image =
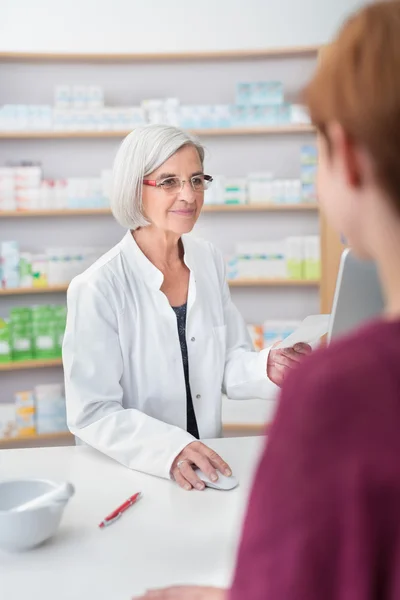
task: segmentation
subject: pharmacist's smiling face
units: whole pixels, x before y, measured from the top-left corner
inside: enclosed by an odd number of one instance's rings
[[[148,180],[167,183],[162,187],[143,186],[143,212],[145,216],[155,227],[181,235],[192,230],[200,214],[204,201],[204,191],[194,191],[190,183],[192,178],[203,174],[203,167],[195,146],[187,145],[180,149],[156,170],[144,178]],[[181,190],[173,188],[174,178],[185,181]]]

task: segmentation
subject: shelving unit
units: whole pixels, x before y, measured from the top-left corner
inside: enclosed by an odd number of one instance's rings
[[[4,372],[8,372],[25,370],[40,369],[45,368],[58,367],[62,366],[62,361],[61,357],[56,359],[37,359],[22,361],[15,361],[7,363],[0,363],[0,371]]]
[[[262,60],[290,59],[299,60],[317,57],[319,50],[317,46],[257,49],[257,50],[152,54],[104,54],[82,53],[77,54],[0,52],[0,63],[15,62],[30,69],[39,69],[43,63],[60,63],[60,81],[62,81],[62,64],[66,65],[70,78],[72,65],[76,62],[81,70],[85,66],[98,69],[103,65],[113,65],[113,74],[123,64],[126,70],[136,63],[138,69],[148,67],[140,63],[160,63],[160,69],[165,70],[167,62],[174,68],[181,69],[180,63],[192,63],[190,70],[200,68],[195,63],[206,63],[212,68],[212,61],[232,63],[236,61],[247,78],[247,67],[254,61],[261,64]],[[53,154],[66,148],[73,164],[75,145],[82,144],[82,148],[96,149],[101,147],[112,148],[129,131],[2,131],[0,135],[0,142],[13,149],[14,155],[29,159],[29,148],[41,148],[39,156],[53,158]],[[309,125],[286,125],[288,126],[248,127],[192,130],[193,134],[207,139],[206,145],[214,145],[224,152],[236,144],[243,144],[243,148],[261,147],[263,136],[273,145],[290,144],[291,138],[309,140],[315,129]],[[222,216],[229,215],[238,231],[237,216],[247,214],[246,223],[252,221],[251,213],[271,213],[271,219],[280,220],[279,213],[296,215],[300,220],[313,219],[312,214],[318,215],[318,206],[314,204],[297,204],[293,205],[205,205],[202,212],[210,214],[207,218],[219,223]],[[301,294],[308,294],[307,289],[321,290],[322,309],[327,311],[332,283],[326,281],[325,265],[321,281],[273,279],[243,279],[228,282],[232,289],[238,288],[238,298],[246,295],[245,288],[254,289],[254,297],[263,293],[261,288],[297,288]],[[25,219],[37,219],[33,227],[41,227],[36,224],[40,218],[68,218],[109,216],[112,212],[107,208],[96,209],[15,211],[0,212],[0,221],[8,232],[25,223]],[[61,359],[0,364],[0,372],[44,369],[61,366]],[[0,298],[5,302],[13,296],[36,295],[66,292],[67,285],[44,288],[5,290],[0,291]],[[325,240],[326,228],[321,227],[321,244],[323,248],[323,261],[329,261],[329,278],[335,277],[336,252],[334,261],[329,259],[334,236],[329,235]],[[97,219],[93,222],[104,231],[108,228],[108,220]],[[240,166],[240,175],[253,164],[249,157]],[[71,167],[71,175],[75,175],[74,168],[78,166],[76,175],[84,175],[75,161],[75,166]],[[27,440],[31,443],[47,441],[41,436]],[[262,431],[264,425],[248,425]],[[48,441],[59,439],[57,433],[54,437],[46,436]],[[46,140],[50,142],[52,155],[47,150]],[[53,175],[54,163],[52,159],[49,176]],[[47,69],[45,77],[53,77]],[[173,92],[180,93],[174,83]],[[123,103],[122,88],[118,92]],[[79,227],[80,220],[73,223]],[[108,164],[103,156],[103,164]],[[89,222],[84,220],[84,227]],[[18,444],[25,440],[18,439]],[[96,154],[95,161],[100,155]]]
[[[271,212],[306,212],[319,210],[318,204],[310,203],[301,203],[297,204],[242,204],[244,205],[234,204],[204,205],[202,211],[203,213],[214,212],[222,213]],[[50,210],[4,211],[0,211],[0,219],[5,218],[20,218],[41,217],[86,216],[111,215],[111,211],[107,208],[101,208],[99,209],[70,209]]]
[[[300,134],[316,132],[311,125],[292,124],[293,125],[260,127],[249,127],[197,129],[190,130],[190,134],[200,137],[229,136],[277,135]],[[130,130],[118,131],[87,131],[83,130],[77,131],[41,131],[27,130],[25,131],[0,131],[0,139],[57,139],[80,138],[122,138],[129,134]]]
[[[335,290],[337,277],[342,253],[345,247],[340,238],[327,222],[325,217],[321,213],[320,218],[321,242],[321,265],[323,276],[321,283],[320,295],[321,313],[327,314],[331,312]]]
[[[209,60],[216,61],[230,61],[251,60],[276,58],[314,56],[318,54],[321,46],[315,45],[263,49],[254,49],[215,51],[203,51],[171,53],[172,52],[160,53],[58,53],[34,52],[30,53],[24,52],[0,52],[0,61],[55,62],[99,62],[103,63],[126,62],[142,62],[205,61]]]
[[[287,279],[282,278],[268,279],[258,279],[249,278],[245,279],[230,280],[228,283],[230,287],[277,287],[281,286],[286,287],[312,287],[319,286],[320,282],[317,280]]]
[[[37,444],[44,445],[55,442],[60,445],[72,445],[74,441],[74,436],[68,432],[60,432],[56,433],[41,434],[26,436],[21,436],[4,438],[0,438],[0,449],[5,448],[10,449],[23,447],[28,444]]]
[[[248,278],[244,279],[229,280],[228,282],[230,287],[274,287],[281,286],[294,287],[292,286],[309,287],[317,286],[321,283],[317,280],[304,280],[278,278],[269,279]],[[59,285],[38,288],[12,288],[0,290],[0,296],[7,296],[30,295],[57,293],[63,293],[67,291],[69,284],[65,284]]]
[[[64,285],[59,285],[36,288],[33,287],[29,288],[16,288],[0,289],[0,296],[32,295],[52,293],[59,293],[66,292],[69,284],[62,284]]]
[[[264,212],[301,212],[318,211],[319,207],[318,204],[312,203],[300,203],[296,204],[254,204],[234,205],[236,204],[228,205],[204,205],[202,211],[203,212],[225,212],[229,213]]]
[[[7,218],[19,218],[42,217],[89,216],[108,215],[112,214],[109,208],[100,208],[98,209],[79,209],[41,210],[13,211],[0,211],[0,219]]]

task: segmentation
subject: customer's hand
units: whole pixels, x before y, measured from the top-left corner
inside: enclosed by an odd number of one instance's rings
[[[187,445],[175,459],[171,468],[171,474],[180,487],[188,491],[194,488],[202,491],[205,487],[204,482],[199,479],[194,470],[197,466],[212,481],[217,481],[218,477],[217,470],[229,477],[232,473],[230,468],[217,453],[202,443],[196,441]]]
[[[267,374],[270,380],[277,385],[281,386],[286,376],[290,370],[294,368],[308,355],[312,352],[312,348],[308,344],[300,343],[291,348],[281,349],[272,349],[281,342],[277,342],[272,348],[268,355],[267,368]]]
[[[223,589],[210,587],[188,586],[178,586],[176,587],[171,587],[166,589],[149,591],[143,596],[136,600],[214,600],[226,600],[227,595],[227,591]]]

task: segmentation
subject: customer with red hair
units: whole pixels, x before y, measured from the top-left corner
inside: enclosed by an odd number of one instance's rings
[[[303,94],[319,135],[319,196],[321,207],[334,227],[344,234],[358,256],[373,259],[377,264],[386,300],[386,311],[379,320],[309,357],[284,383],[277,415],[259,466],[249,506],[232,587],[227,591],[211,588],[177,588],[149,593],[148,598],[184,600],[381,600],[400,600],[400,1],[372,3],[350,19],[324,54],[315,75]]]

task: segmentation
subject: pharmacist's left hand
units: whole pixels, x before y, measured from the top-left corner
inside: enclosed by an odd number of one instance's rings
[[[301,361],[312,352],[312,348],[308,344],[300,343],[291,348],[281,349],[273,349],[279,342],[274,345],[268,355],[267,368],[267,374],[270,380],[278,386],[281,387],[289,371],[298,366]]]
[[[177,586],[159,590],[148,591],[145,595],[140,598],[135,599],[137,600],[226,600],[227,596],[227,590],[213,587],[187,586]]]

